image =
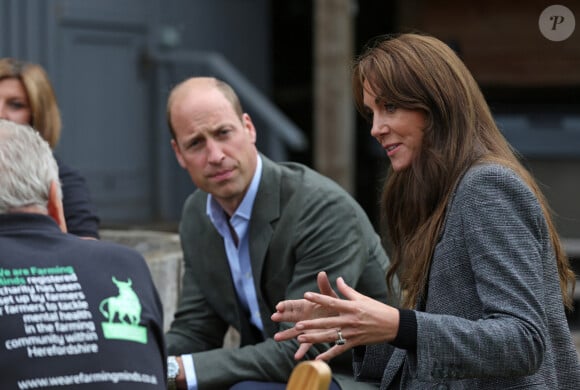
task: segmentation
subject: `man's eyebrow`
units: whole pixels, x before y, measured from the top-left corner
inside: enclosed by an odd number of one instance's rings
[[[196,141],[198,141],[203,138],[200,134],[194,134],[193,136],[189,137],[186,138],[182,140],[182,145],[186,146]]]

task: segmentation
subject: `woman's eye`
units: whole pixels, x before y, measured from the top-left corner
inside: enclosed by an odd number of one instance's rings
[[[21,109],[26,108],[26,105],[24,103],[16,101],[11,101],[13,102],[9,102],[9,106],[14,109]]]
[[[387,112],[391,113],[395,112],[396,108],[397,107],[393,104],[385,104],[385,108]]]

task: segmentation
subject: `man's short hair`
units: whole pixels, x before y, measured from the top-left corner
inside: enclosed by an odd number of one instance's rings
[[[5,120],[0,120],[0,213],[7,213],[23,207],[36,206],[46,210],[49,196],[50,185],[52,181],[57,182],[58,196],[62,198],[58,172],[58,167],[49,144],[42,137],[39,133],[29,126],[19,124]]]
[[[220,79],[213,77],[191,77],[181,82],[172,89],[169,95],[166,110],[166,117],[169,130],[172,139],[175,139],[175,131],[171,119],[171,108],[177,91],[183,88],[187,88],[190,82],[196,80],[204,80],[210,83],[212,83],[215,88],[222,93],[225,98],[230,102],[234,111],[241,121],[244,112],[239,98],[237,94],[231,86],[226,82]]]

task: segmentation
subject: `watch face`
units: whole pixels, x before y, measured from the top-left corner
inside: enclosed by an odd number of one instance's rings
[[[167,363],[168,367],[168,376],[170,377],[176,377],[179,371],[179,366],[176,359],[174,358],[169,358]]]

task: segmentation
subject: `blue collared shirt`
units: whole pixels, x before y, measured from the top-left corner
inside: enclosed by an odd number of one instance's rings
[[[262,171],[262,161],[258,155],[256,171],[247,192],[243,200],[229,220],[230,224],[237,234],[238,240],[238,247],[236,245],[229,228],[226,213],[210,194],[208,197],[206,211],[209,218],[224,240],[224,244],[236,291],[241,302],[250,315],[250,320],[258,329],[263,330],[263,326],[260,314],[253,277],[249,249],[249,238],[248,232],[252,210],[260,182]]]

